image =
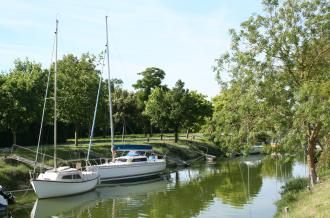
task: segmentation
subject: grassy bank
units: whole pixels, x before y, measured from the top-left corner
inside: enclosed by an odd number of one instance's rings
[[[0,185],[1,185],[6,188],[6,190],[22,189],[26,188],[29,184],[28,185],[29,175],[29,167],[25,165],[21,164],[15,165],[9,164],[4,161],[3,157],[0,156]]]
[[[156,152],[172,157],[176,157],[186,161],[201,157],[201,152],[219,156],[221,155],[219,149],[213,144],[209,142],[198,134],[193,134],[188,140],[182,134],[177,144],[170,135],[165,135],[164,140],[160,140],[160,135],[155,135],[151,138],[149,140],[142,135],[131,135],[127,136],[124,143],[131,144],[151,144]],[[5,151],[0,151],[0,183],[8,190],[12,190],[29,188],[29,170],[33,169],[29,166],[9,161],[5,162],[5,156],[11,154],[10,150]],[[57,161],[59,165],[65,165],[70,164],[74,166],[75,162],[85,159],[88,148],[88,138],[80,139],[79,146],[74,146],[73,139],[68,140],[68,143],[58,146],[57,155],[61,160]],[[110,143],[110,138],[95,138],[92,150],[91,158],[98,159],[99,156],[111,158]],[[46,155],[39,155],[39,162],[43,162],[51,167],[53,163],[52,156],[54,151],[52,146],[41,146],[41,153]],[[18,155],[33,160],[35,159],[35,155],[36,147],[32,146],[27,148],[17,147],[13,150],[13,154]],[[117,144],[122,144],[121,137],[117,137],[114,142]],[[66,160],[77,160],[70,162]]]
[[[329,217],[330,211],[330,170],[322,174],[320,179],[320,183],[314,186],[311,191],[304,187],[301,191],[288,193],[282,195],[282,199],[277,202],[278,207],[278,211],[275,217],[282,218],[286,217],[290,217],[301,218],[299,217],[308,218],[322,218]],[[288,207],[288,212],[285,212],[283,208]]]

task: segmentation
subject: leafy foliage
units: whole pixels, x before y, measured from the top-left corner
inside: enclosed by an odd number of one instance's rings
[[[25,130],[31,124],[37,121],[39,121],[42,107],[43,98],[45,87],[46,73],[41,69],[41,65],[27,60],[23,61],[17,59],[15,62],[15,67],[7,74],[1,75],[0,83],[1,87],[0,102],[1,100],[0,118],[0,122],[3,127],[10,129],[14,136],[13,142],[16,143],[16,133]]]
[[[211,103],[206,100],[204,96],[195,92],[189,92],[189,90],[184,88],[184,82],[178,80],[172,90],[168,90],[164,88],[158,88],[154,89],[150,96],[148,102],[147,100],[146,107],[144,113],[150,120],[152,124],[156,125],[158,127],[162,130],[169,129],[174,131],[175,135],[175,142],[179,141],[178,140],[178,133],[181,128],[197,128],[204,123],[205,117],[210,116],[212,109]]]
[[[58,109],[59,113],[59,117],[62,122],[74,124],[76,136],[77,137],[79,128],[82,126],[87,126],[91,124],[98,84],[98,75],[94,65],[95,57],[88,54],[83,54],[80,59],[71,54],[65,56],[60,60],[58,62],[58,101],[59,105]]]
[[[232,42],[230,51],[221,56],[217,61],[216,71],[218,80],[222,88],[221,94],[214,99],[215,109],[214,115],[210,125],[216,131],[210,134],[215,141],[229,148],[239,149],[246,144],[254,144],[259,134],[267,134],[273,142],[297,148],[307,144],[308,163],[312,179],[316,180],[314,154],[316,143],[325,141],[330,130],[330,119],[329,112],[330,104],[329,89],[330,73],[329,18],[328,20],[329,1],[317,0],[308,1],[302,0],[288,0],[282,1],[264,0],[264,15],[252,15],[248,20],[242,23],[239,31],[231,30]],[[222,81],[221,74],[225,72],[230,74],[232,81]]]
[[[152,67],[148,67],[150,68],[146,68],[143,72],[138,73],[138,75],[142,75],[142,79],[140,79],[134,84],[133,85],[134,88],[138,90],[138,99],[140,100],[140,104],[144,106],[144,102],[148,100],[149,96],[154,88],[161,87],[166,87],[161,85],[162,81],[163,80],[165,76],[165,72],[162,70],[158,68]]]
[[[283,195],[290,192],[298,192],[302,190],[306,189],[306,188],[308,184],[308,179],[304,178],[295,178],[290,180],[281,187],[281,194]]]
[[[317,167],[319,173],[323,173],[330,170],[330,147],[327,147],[321,154],[321,155],[318,162]]]

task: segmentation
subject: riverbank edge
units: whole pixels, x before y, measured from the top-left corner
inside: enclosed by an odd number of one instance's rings
[[[310,217],[315,218],[328,217],[330,213],[330,192],[328,191],[330,188],[330,169],[320,175],[320,183],[316,184],[314,187],[309,190],[308,188],[302,190],[297,193],[293,193],[289,195],[290,200],[284,199],[289,197],[282,196],[282,198],[276,202],[277,206],[277,212],[274,217],[277,218],[296,217],[294,218],[304,217],[302,218]],[[283,206],[285,201],[287,202],[286,206]]]
[[[217,157],[222,159],[223,155],[217,146],[211,143],[207,142],[203,140],[186,140],[181,139],[176,143],[169,141],[158,141],[147,143],[148,144],[153,145],[157,153],[161,153],[165,154],[169,157],[176,158],[185,162],[192,162],[196,159],[200,161],[203,160],[203,153],[204,155],[207,147],[207,154],[213,155]],[[7,163],[5,160],[5,154],[0,154],[0,178],[1,184],[5,189],[10,191],[15,190],[26,189],[30,188],[29,177],[29,172],[32,168],[24,164],[17,164]],[[177,167],[175,162],[169,160],[168,162],[167,170],[172,170]],[[71,147],[74,145],[66,145],[61,148],[65,148],[66,146],[68,150],[74,148],[81,149],[81,147],[87,145],[83,145],[76,147]]]

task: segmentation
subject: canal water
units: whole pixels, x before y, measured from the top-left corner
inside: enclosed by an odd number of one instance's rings
[[[307,171],[304,163],[290,158],[280,159],[273,159],[268,156],[251,156],[251,157],[220,161],[213,164],[201,164],[167,173],[163,177],[147,181],[121,184],[114,184],[98,187],[95,191],[70,197],[41,200],[37,200],[11,208],[12,217],[98,217],[171,217],[176,217],[180,218],[191,217],[272,217],[276,211],[275,201],[280,198],[280,188],[289,178],[300,176],[306,176]]]

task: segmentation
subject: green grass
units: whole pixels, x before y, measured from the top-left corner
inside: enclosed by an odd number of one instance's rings
[[[30,168],[22,164],[14,165],[9,164],[5,163],[3,157],[0,157],[0,177],[1,185],[7,190],[20,189],[24,189],[28,187],[29,185],[29,181],[28,183],[29,177],[29,172]]]
[[[275,217],[282,218],[286,217],[305,218],[322,218],[329,217],[330,211],[330,171],[326,171],[321,177],[321,183],[315,185],[311,192],[307,188],[300,192],[288,194],[284,194],[281,200],[277,203],[279,207],[278,206],[278,211]],[[285,213],[283,210],[284,206],[289,208],[289,212]],[[284,201],[287,204],[283,204]]]

